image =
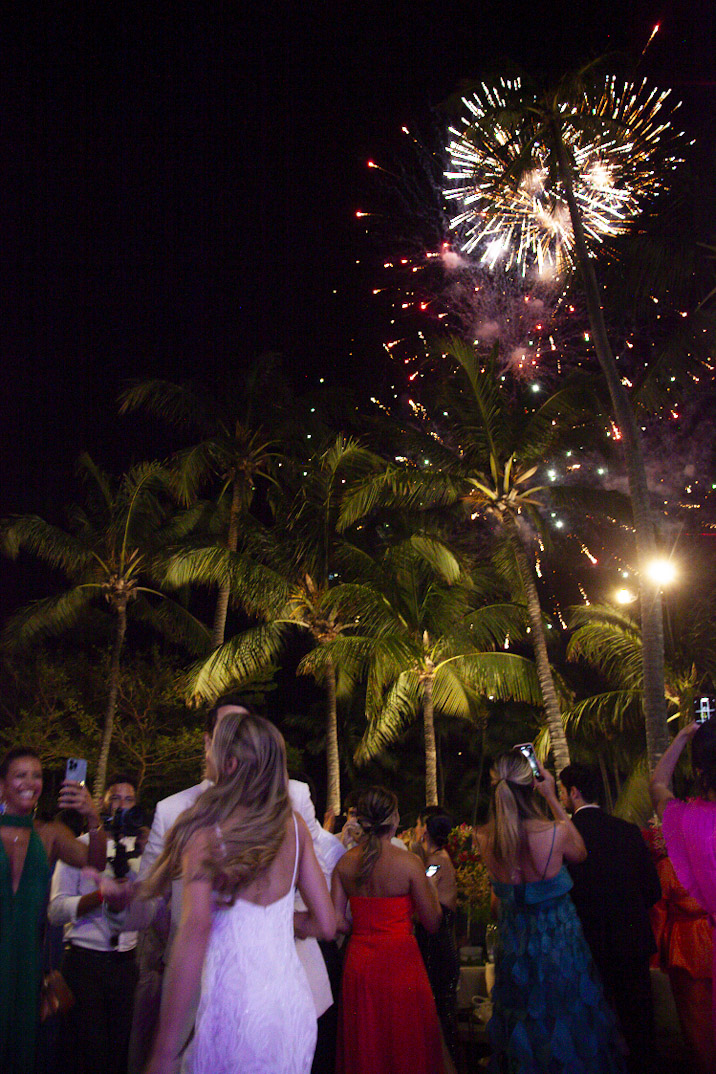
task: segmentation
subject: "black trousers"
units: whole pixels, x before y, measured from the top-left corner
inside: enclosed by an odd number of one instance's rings
[[[137,977],[134,951],[124,952],[101,952],[70,945],[65,952],[62,965],[62,972],[77,1002],[67,1016],[63,1027],[61,1047],[64,1061],[63,1069],[74,1074],[126,1074],[127,1054],[132,1018],[134,993]]]
[[[613,963],[599,965],[595,960],[602,977],[606,997],[612,1004],[618,1016],[621,1029],[630,1050],[627,1063],[630,1074],[652,1074],[654,1067],[655,1022],[649,962],[645,957],[616,967]]]

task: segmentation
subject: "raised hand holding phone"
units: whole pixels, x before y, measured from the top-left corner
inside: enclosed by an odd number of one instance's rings
[[[525,756],[529,763],[535,778],[540,783],[545,777],[544,773],[545,771],[539,764],[534,747],[532,743],[522,743],[513,747],[518,750]]]
[[[87,777],[87,760],[79,758],[67,758],[64,781],[70,781],[84,785]]]

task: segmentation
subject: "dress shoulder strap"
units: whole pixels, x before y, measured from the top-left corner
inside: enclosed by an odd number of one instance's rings
[[[295,888],[297,875],[299,852],[299,844],[298,827],[295,812],[292,812],[295,834],[295,857],[293,875],[291,886],[291,889]]]
[[[544,881],[546,874],[551,858],[554,846],[556,835],[556,823],[553,823],[552,830],[552,839],[549,854],[545,864],[541,878],[540,877],[541,881]]]

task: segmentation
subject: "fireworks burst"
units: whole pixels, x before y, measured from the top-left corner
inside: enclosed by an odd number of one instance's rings
[[[459,235],[461,249],[492,268],[499,262],[506,270],[516,265],[524,275],[529,272],[544,280],[562,272],[573,259],[573,237],[569,210],[546,145],[534,136],[534,127],[516,125],[507,117],[511,99],[521,90],[520,80],[502,80],[492,89],[485,84],[470,98],[462,98],[468,111],[461,130],[450,127],[453,138],[447,149],[451,164],[444,177],[452,184],[443,192],[446,198],[459,204],[461,211],[450,220],[450,229]],[[562,139],[574,161],[574,191],[588,241],[594,244],[625,232],[644,198],[658,192],[665,184],[664,173],[681,162],[679,158],[656,153],[671,127],[668,102],[669,92],[620,82],[610,75],[597,102],[590,102],[585,94],[575,108],[560,106]],[[509,175],[527,157],[531,166],[522,170],[516,186]]]

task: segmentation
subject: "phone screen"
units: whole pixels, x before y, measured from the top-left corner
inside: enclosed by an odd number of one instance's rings
[[[429,865],[426,869],[426,877],[433,877],[438,871],[442,867],[438,864]]]
[[[700,696],[694,700],[694,719],[696,723],[703,724],[713,716],[716,715],[716,699],[708,696]]]
[[[65,779],[75,781],[84,785],[86,781],[87,773],[87,760],[78,758],[69,758],[66,764]]]
[[[516,746],[515,748],[517,749],[525,756],[529,763],[536,780],[541,781],[545,778],[541,775],[537,761],[536,754],[532,743],[524,743]]]

